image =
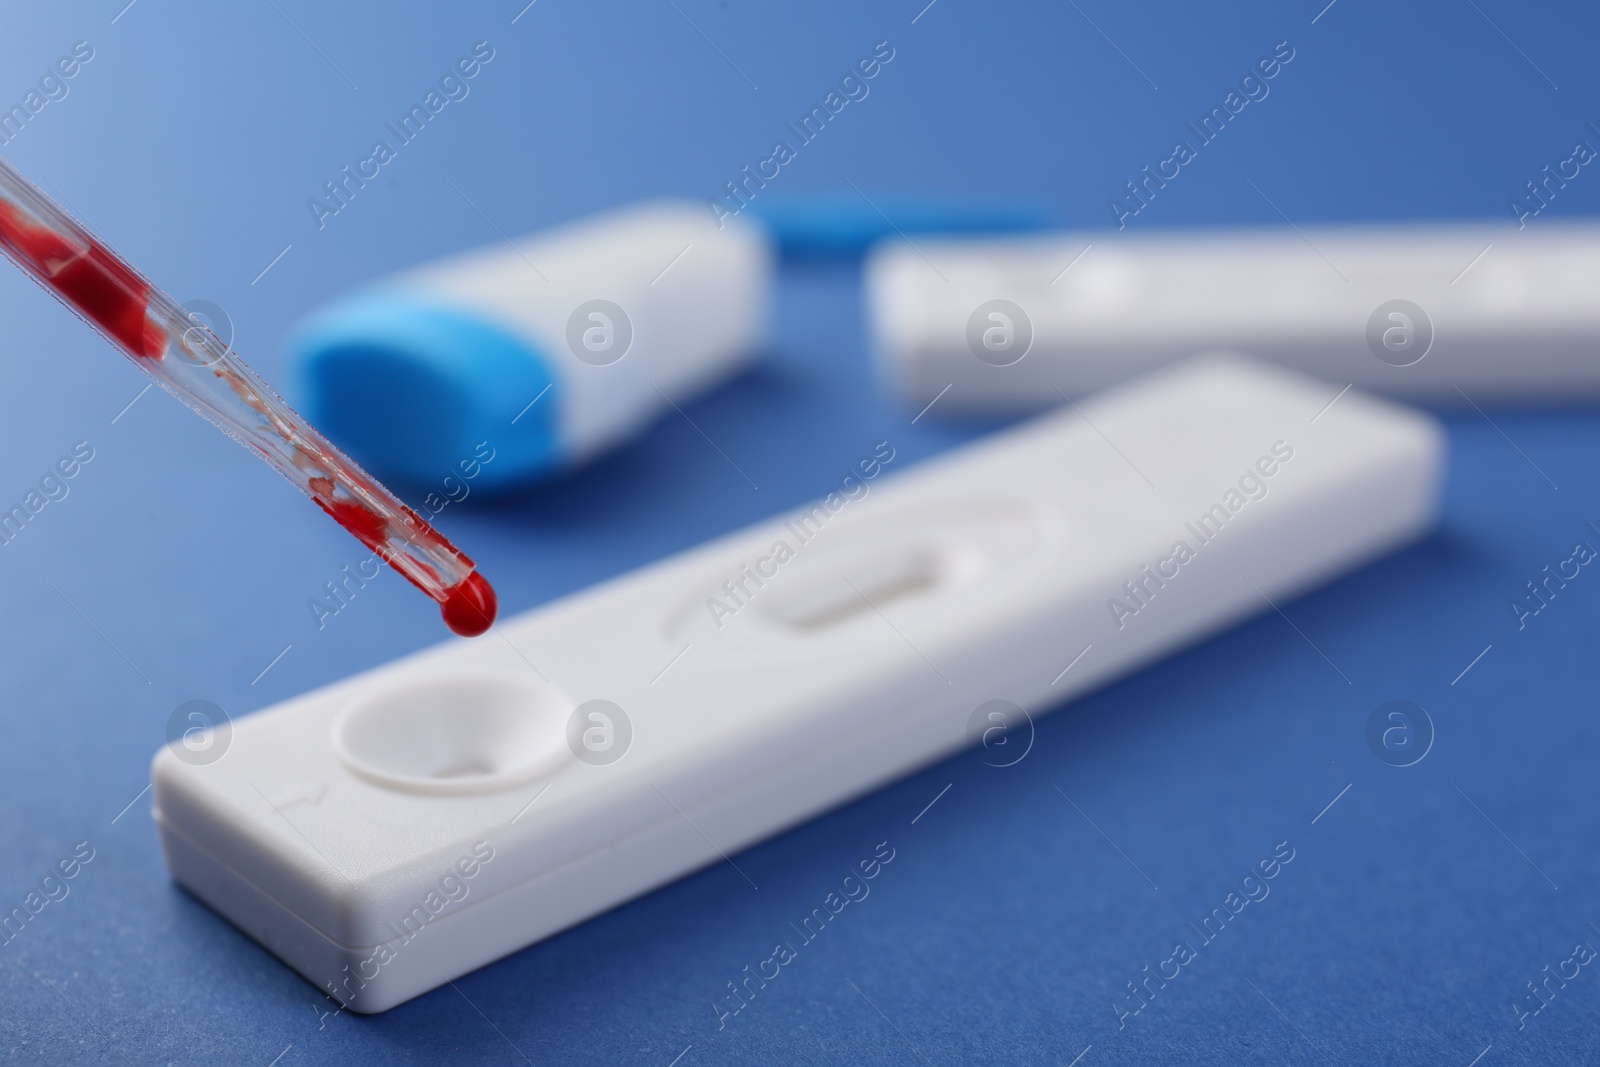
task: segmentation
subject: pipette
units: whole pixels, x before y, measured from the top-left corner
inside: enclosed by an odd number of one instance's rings
[[[0,160],[0,248],[27,273],[106,337],[155,382],[270,464],[335,520],[440,605],[446,624],[457,634],[474,637],[490,629],[498,609],[494,590],[465,555],[295,413],[216,335],[138,273],[7,162]]]

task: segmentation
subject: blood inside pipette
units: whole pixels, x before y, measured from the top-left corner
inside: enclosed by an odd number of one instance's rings
[[[35,264],[46,283],[89,320],[103,329],[133,354],[147,358],[160,358],[166,346],[165,333],[148,319],[149,287],[106,249],[91,240],[83,250],[49,230],[28,223],[10,203],[0,202],[0,236]]]
[[[337,522],[369,548],[381,553],[385,550],[388,537],[387,523],[382,516],[357,502],[333,499],[331,479],[313,479],[312,487],[318,494],[314,499],[319,506]]]
[[[137,357],[160,360],[166,351],[167,334],[149,318],[150,287],[109,250],[87,236],[80,247],[46,228],[32,223],[11,204],[0,200],[0,237],[30,263],[36,276],[76,310]],[[475,637],[489,630],[497,613],[497,599],[488,581],[475,571],[437,597],[445,623],[455,634]],[[392,565],[388,550],[389,522],[384,516],[356,501],[335,499],[331,480],[312,479],[315,500],[327,514]],[[416,518],[416,527],[442,541],[427,524]],[[427,594],[434,595],[398,566],[404,575]],[[237,390],[249,391],[244,382],[230,382]],[[229,373],[220,366],[216,373]]]

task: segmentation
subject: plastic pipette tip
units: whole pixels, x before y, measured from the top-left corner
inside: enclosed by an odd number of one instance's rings
[[[472,569],[472,562],[379,483],[373,480],[271,391],[225,343],[195,325],[195,317],[154,286],[0,158],[0,251],[107,337],[149,375],[278,470],[353,535],[441,605],[444,620],[455,633],[475,637],[493,626],[497,600],[490,585]]]

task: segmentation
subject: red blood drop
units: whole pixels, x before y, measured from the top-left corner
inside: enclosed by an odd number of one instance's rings
[[[27,260],[35,276],[133,355],[159,359],[165,350],[165,335],[147,318],[149,288],[136,273],[109,251],[91,240],[83,253],[61,236],[27,221],[13,206],[0,202],[0,236]]]
[[[474,571],[464,580],[448,590],[441,606],[444,621],[453,632],[463,637],[476,637],[488,631],[497,616],[497,598],[490,584],[479,572]]]

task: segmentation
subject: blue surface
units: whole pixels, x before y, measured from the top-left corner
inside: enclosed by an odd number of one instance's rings
[[[672,1063],[1081,1063],[1578,1063],[1600,1038],[1600,974],[1586,966],[1520,1031],[1510,1004],[1583,941],[1600,948],[1595,692],[1600,580],[1586,569],[1520,631],[1507,602],[1581,539],[1600,546],[1600,420],[1593,411],[1450,414],[1453,464],[1439,536],[1306,598],[1243,627],[1040,721],[1033,753],[1008,770],[956,758],[736,858],[760,891],[722,864],[375,1019],[338,1015],[318,992],[166,881],[141,789],[173,708],[195,697],[244,713],[440,639],[437,612],[397,579],[377,580],[319,630],[305,602],[363,551],[251,457],[155,390],[130,367],[15,273],[0,271],[10,382],[0,393],[0,501],[17,501],[80,440],[95,456],[1,553],[0,902],[12,907],[83,840],[95,856],[0,954],[0,1060],[21,1063]],[[1055,11],[948,0],[874,5],[563,4],[421,5],[353,13],[297,0],[233,5],[89,0],[12,11],[0,41],[0,101],[18,100],[80,38],[96,55],[4,150],[181,299],[206,298],[229,310],[241,349],[272,379],[289,325],[330,297],[392,269],[653,193],[711,197],[882,39],[897,57],[772,184],[794,194],[841,191],[1042,199],[1070,225],[1110,227],[1107,200],[1286,38],[1296,59],[1129,227],[1282,222],[1262,192],[1292,220],[1485,216],[1518,233],[1506,202],[1599,120],[1593,7],[1444,0],[1402,6],[1323,1],[1150,9],[1088,0]],[[909,463],[975,436],[885,404],[864,362],[855,277],[831,267],[786,276],[766,365],[687,412],[760,489],[754,489],[681,418],[576,478],[488,507],[453,503],[438,521],[493,574],[508,610],[522,610],[817,495],[871,443],[887,437]],[[497,49],[470,87],[319,232],[306,203],[481,38]],[[883,840],[896,852],[871,889],[720,1031],[711,1004]],[[1117,1028],[1122,992],[1283,840],[1296,857],[1144,1010]],[[1433,750],[1413,768],[1385,766],[1365,743],[1368,715],[1391,698],[1417,701],[1438,727]],[[1596,210],[1600,177],[1584,171],[1529,226]]]

